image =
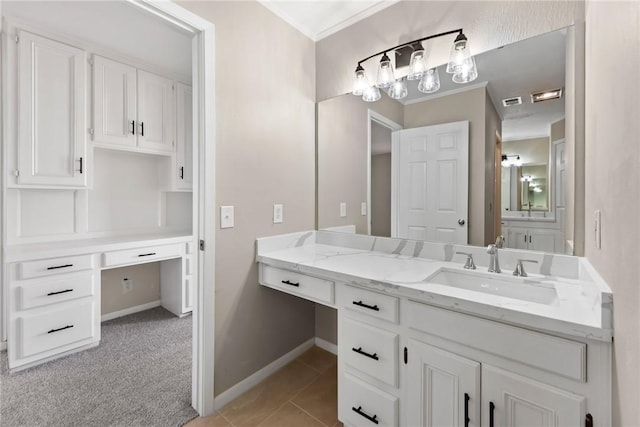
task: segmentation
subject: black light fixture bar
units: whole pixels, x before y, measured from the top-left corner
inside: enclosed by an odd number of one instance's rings
[[[457,33],[460,35],[463,34],[463,29],[457,29],[437,34],[418,39],[405,43],[399,45],[379,52],[369,56],[357,62],[360,67],[362,63],[367,61],[375,57],[386,53],[403,47],[412,45],[423,41],[432,39],[440,37]]]

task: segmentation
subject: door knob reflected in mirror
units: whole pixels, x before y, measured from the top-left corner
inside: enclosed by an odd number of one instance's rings
[[[459,219],[458,222],[459,225],[461,226],[465,225],[465,220],[463,219]]]

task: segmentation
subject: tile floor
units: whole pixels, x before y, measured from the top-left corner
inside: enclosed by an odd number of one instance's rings
[[[209,417],[199,417],[187,423],[184,427],[324,427],[342,426],[337,417],[337,361],[336,356],[317,347],[313,347],[299,357],[250,390],[240,396]]]

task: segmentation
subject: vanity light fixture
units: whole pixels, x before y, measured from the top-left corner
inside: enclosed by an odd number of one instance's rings
[[[515,154],[502,154],[501,159],[501,165],[504,167],[518,167],[522,166],[522,161],[519,155]]]
[[[531,182],[533,179],[534,178],[530,175],[525,175],[521,177],[521,182]]]
[[[394,99],[402,99],[408,95],[407,86],[404,78],[396,79],[393,65],[388,55],[392,51],[405,52],[412,51],[409,63],[409,72],[405,79],[412,80],[419,80],[419,91],[426,93],[433,93],[440,89],[440,82],[437,68],[427,68],[425,49],[421,42],[432,39],[457,33],[447,67],[447,72],[453,74],[452,80],[457,83],[469,83],[478,77],[477,68],[473,57],[470,52],[468,41],[462,29],[458,29],[425,37],[384,50],[358,61],[355,73],[355,79],[352,93],[357,96],[362,96],[364,101],[371,102],[377,101],[381,96],[379,89],[386,89],[390,97]],[[372,84],[367,78],[362,63],[382,54],[378,69],[376,83]]]

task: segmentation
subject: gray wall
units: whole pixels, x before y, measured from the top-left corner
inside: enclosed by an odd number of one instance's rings
[[[294,29],[257,2],[203,2],[187,1],[179,4],[215,24],[216,46],[216,157],[217,205],[235,205],[235,228],[216,230],[215,353],[215,393],[219,394],[315,335],[315,309],[313,303],[259,286],[254,246],[256,238],[314,228],[315,171],[315,47],[313,42]],[[272,224],[273,203],[282,203],[284,207],[284,224]]]
[[[156,262],[133,266],[103,270],[101,273],[101,314],[103,315],[136,306],[160,300],[160,264]],[[132,290],[125,294],[123,291],[122,280],[127,277],[131,282]],[[182,286],[179,282],[175,286]]]
[[[391,237],[391,153],[372,156],[371,163],[371,234],[375,236]]]
[[[613,290],[615,336],[614,340],[613,391],[613,426],[637,426],[640,419],[640,245],[640,227],[637,219],[640,208],[640,67],[640,2],[607,2],[589,1],[587,5],[586,24],[586,183],[585,195],[587,228],[585,246],[586,256]],[[602,248],[596,248],[592,226],[594,210],[602,211]]]

